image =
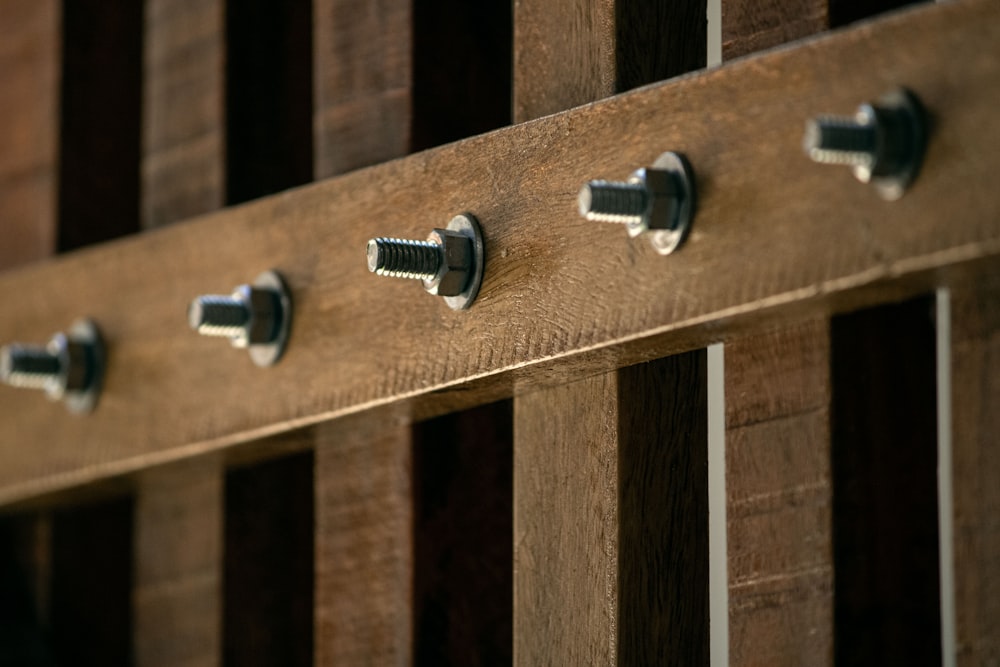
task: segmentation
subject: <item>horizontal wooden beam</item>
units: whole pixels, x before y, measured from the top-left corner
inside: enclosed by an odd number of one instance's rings
[[[174,226],[0,275],[0,340],[41,341],[82,314],[96,318],[110,343],[106,388],[95,414],[76,418],[31,392],[0,387],[0,501],[6,503],[380,406],[403,403],[416,416],[442,412],[704,344],[767,319],[833,311],[904,295],[996,267],[1000,248],[1000,200],[995,193],[1000,170],[1000,132],[994,106],[1000,92],[1000,6],[993,0],[970,0],[921,8],[788,48],[294,190]],[[934,129],[921,176],[901,201],[885,203],[843,169],[810,164],[800,147],[804,121],[816,113],[845,113],[899,84],[913,89],[933,113]],[[686,153],[698,173],[699,211],[687,245],[671,257],[658,256],[643,239],[629,240],[621,227],[581,220],[574,201],[581,184],[590,178],[623,178],[667,149]],[[369,275],[361,253],[369,236],[390,234],[419,239],[463,210],[476,214],[486,230],[487,268],[479,298],[469,311],[454,312],[414,283]],[[227,290],[272,267],[284,272],[294,290],[295,320],[286,357],[274,368],[260,369],[223,341],[200,338],[188,329],[184,309],[194,295]]]

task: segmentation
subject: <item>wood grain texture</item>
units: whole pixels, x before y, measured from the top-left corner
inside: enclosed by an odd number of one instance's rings
[[[730,617],[730,665],[833,665],[833,576],[829,412],[830,392],[828,319],[820,318],[772,331],[741,337],[725,343],[727,537]]]
[[[325,178],[406,155],[410,146],[412,47],[412,9],[410,0],[380,0],[376,2],[360,3],[349,0],[314,0],[313,5],[315,178]]]
[[[1000,202],[991,193],[1000,153],[1000,133],[984,132],[996,122],[992,101],[1000,81],[1000,61],[983,56],[1000,37],[1000,6],[984,0],[930,6],[784,51],[772,53],[347,175],[175,226],[1,276],[0,291],[8,315],[0,323],[0,339],[42,340],[80,314],[82,304],[101,324],[110,343],[110,361],[102,401],[95,414],[80,420],[29,392],[0,388],[6,424],[0,444],[0,501],[6,502],[396,402],[417,413],[499,399],[574,375],[603,371],[705,344],[751,323],[830,312],[922,291],[993,261],[1000,251]],[[816,110],[844,111],[904,80],[939,114],[924,173],[903,199],[887,205],[845,171],[812,165],[801,155],[799,126]],[[641,239],[633,243],[617,226],[588,223],[577,216],[575,193],[588,177],[623,177],[662,148],[685,150],[700,175],[700,214],[685,249],[665,261]],[[361,255],[368,237],[387,232],[418,239],[460,210],[471,210],[484,222],[489,259],[483,287],[471,311],[452,312],[413,283],[369,275]],[[241,351],[191,333],[182,314],[192,296],[241,284],[269,266],[284,271],[293,288],[297,308],[289,348],[279,366],[255,368]],[[959,200],[965,215],[940,222]],[[645,129],[622,136],[624,125]],[[122,275],[138,278],[123,288]]]
[[[150,0],[146,6],[143,71],[143,94],[142,223],[145,228],[155,227],[219,209],[224,201],[225,141],[224,88],[224,5],[222,0]]]
[[[60,30],[61,4],[53,0],[10,0],[0,4],[0,91],[0,155],[0,218],[3,222],[4,241],[0,246],[0,266],[4,269],[34,261],[53,253],[56,242],[56,187],[60,57]]]
[[[315,427],[315,520],[315,664],[358,664],[391,665],[409,664],[412,658],[413,632],[412,607],[413,566],[412,467],[412,432],[405,420],[376,421],[361,417]]]
[[[727,60],[772,47],[823,31],[829,26],[829,7],[834,0],[722,0],[722,35],[723,57]]]
[[[515,403],[514,592],[514,658],[516,664],[708,664],[707,424],[704,350],[647,363],[519,397]]]
[[[135,664],[141,667],[174,665],[192,667],[215,667],[221,664],[222,512],[222,472],[219,457],[211,456],[144,471],[138,480],[135,521],[135,581],[133,591],[133,611],[135,622]]]
[[[996,664],[1000,659],[1000,520],[1000,484],[1000,447],[998,441],[1000,430],[1000,390],[997,385],[1000,373],[1000,277],[994,273],[977,285],[952,291],[952,420],[954,512],[954,548],[956,593],[958,665]]]
[[[616,69],[615,0],[592,2],[585,0],[514,0],[514,74],[513,116],[516,123],[555,113],[612,95],[615,91]]]
[[[617,377],[614,373],[595,376],[566,385],[519,397],[515,404],[514,441],[514,663],[520,665],[557,664],[615,664],[617,655],[618,589],[618,430]]]

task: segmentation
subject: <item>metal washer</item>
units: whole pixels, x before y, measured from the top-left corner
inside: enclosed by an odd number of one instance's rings
[[[477,219],[470,213],[464,213],[454,217],[447,225],[447,230],[458,232],[466,236],[472,241],[473,251],[473,271],[464,290],[459,295],[443,297],[447,305],[454,310],[468,309],[477,296],[481,285],[484,269],[484,243],[481,227]]]
[[[273,340],[268,343],[250,344],[248,348],[249,354],[254,364],[261,367],[266,367],[275,364],[282,356],[286,347],[290,332],[292,315],[292,300],[291,293],[284,279],[275,271],[269,270],[258,275],[252,286],[273,291],[278,297],[281,313],[280,313],[278,330]]]

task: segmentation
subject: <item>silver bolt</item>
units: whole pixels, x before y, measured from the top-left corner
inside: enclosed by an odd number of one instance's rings
[[[807,121],[803,142],[804,151],[816,163],[849,166],[857,179],[864,183],[871,183],[885,200],[898,200],[915,177],[919,169],[926,142],[926,116],[917,97],[908,91],[901,89],[883,95],[875,104],[862,104],[853,117],[821,116]]]
[[[104,346],[96,326],[88,320],[81,320],[74,323],[67,334],[58,333],[44,346],[13,343],[0,348],[0,381],[13,387],[42,390],[53,400],[63,400],[70,411],[78,413],[90,412],[96,404],[103,375]]]
[[[284,350],[290,328],[291,310],[291,299],[289,290],[280,275],[273,271],[267,271],[258,276],[253,285],[240,285],[229,295],[202,295],[192,301],[188,309],[188,319],[190,327],[202,335],[229,338],[233,347],[248,348],[252,359],[259,366],[270,366],[279,359]]]
[[[475,217],[468,213],[455,216],[445,229],[434,229],[426,241],[379,237],[368,241],[366,252],[369,272],[384,276],[420,280],[428,293],[444,297],[449,307],[456,310],[468,308],[477,295],[481,284],[484,265],[484,245],[481,229]]]
[[[588,220],[625,224],[631,237],[646,233],[655,249],[662,254],[670,254],[682,244],[688,233],[694,212],[694,182],[693,171],[684,156],[670,152],[661,155],[652,167],[636,170],[627,182],[596,180],[585,184],[578,195],[579,213]]]

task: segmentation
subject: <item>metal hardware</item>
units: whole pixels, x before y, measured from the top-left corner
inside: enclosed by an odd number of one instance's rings
[[[443,297],[450,309],[459,310],[468,308],[477,296],[482,280],[484,265],[484,243],[480,225],[472,214],[466,213],[454,217],[444,229],[434,229],[426,241],[420,241],[380,237],[369,240],[366,251],[369,271],[384,276],[421,280],[427,292]]]
[[[0,381],[10,386],[44,391],[52,401],[62,400],[70,412],[78,414],[89,413],[96,407],[102,385],[105,361],[105,348],[99,330],[91,320],[83,319],[74,322],[67,333],[56,333],[45,346],[14,343],[0,348]]]
[[[270,366],[277,362],[283,354],[289,336],[292,313],[291,293],[282,277],[276,271],[270,270],[259,275],[252,285],[239,285],[231,295],[201,295],[191,302],[188,311],[188,318],[191,328],[206,336],[229,337],[234,348],[247,348],[253,362],[260,367]]]
[[[856,178],[863,183],[871,183],[882,198],[890,201],[899,199],[919,171],[927,140],[927,123],[926,114],[918,98],[906,89],[897,89],[884,95],[875,103],[861,105],[853,117],[821,116],[807,121],[803,144],[804,151],[815,163],[849,165]]]
[[[631,238],[646,233],[656,252],[666,255],[676,250],[687,237],[695,211],[695,188],[693,170],[684,155],[668,152],[661,155],[650,167],[637,170],[626,182],[592,181],[583,186],[578,197],[579,212],[588,220],[625,224]]]

